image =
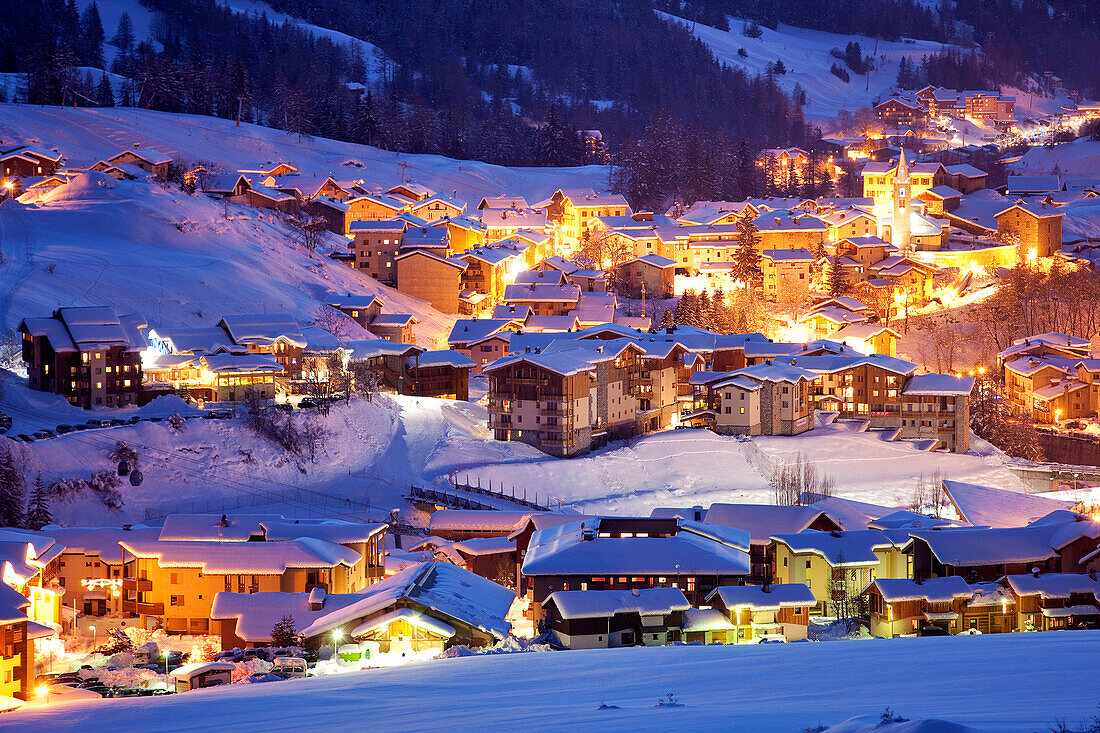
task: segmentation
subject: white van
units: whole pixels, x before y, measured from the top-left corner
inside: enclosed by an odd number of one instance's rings
[[[183,666],[172,671],[170,676],[175,680],[175,689],[177,693],[202,688],[230,684],[232,680],[232,673],[236,668],[235,664],[223,662],[200,662]]]
[[[279,657],[274,660],[271,672],[276,675],[289,679],[306,677],[308,673],[308,663],[304,659],[296,657]]]

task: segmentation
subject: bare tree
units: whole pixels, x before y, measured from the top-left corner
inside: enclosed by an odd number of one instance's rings
[[[379,391],[383,383],[382,375],[380,371],[365,361],[352,361],[348,367],[351,374],[352,389],[356,395],[364,398],[368,401],[372,401],[374,394]]]
[[[830,475],[819,474],[815,464],[809,461],[801,451],[796,457],[774,467],[770,481],[777,505],[792,506],[799,505],[806,493],[820,499],[832,495],[833,481]]]
[[[327,436],[327,432],[319,420],[307,417],[301,429],[302,442],[311,463],[315,463],[318,450],[322,448]]]
[[[634,252],[632,243],[626,238],[611,232],[595,232],[591,230],[585,230],[580,240],[578,251],[573,261],[593,269],[602,269],[609,273],[613,279],[620,265],[633,257]]]
[[[312,254],[317,248],[327,230],[327,221],[321,217],[313,217],[304,213],[297,217],[293,217],[289,220],[303,246]]]
[[[322,304],[314,311],[312,323],[319,328],[333,335],[338,339],[343,339],[348,337],[351,330],[351,324],[355,322],[347,315],[335,308],[326,304]]]

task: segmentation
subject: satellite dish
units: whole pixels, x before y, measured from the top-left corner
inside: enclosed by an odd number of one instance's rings
[[[129,479],[131,486],[135,487],[139,486],[142,482],[142,475],[140,470],[133,470],[129,475]]]
[[[1037,566],[1033,566],[1031,570],[1032,574],[1039,574],[1041,571],[1039,567]]]

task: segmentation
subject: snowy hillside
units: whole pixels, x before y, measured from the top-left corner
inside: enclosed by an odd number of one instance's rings
[[[30,205],[9,201],[0,207],[0,235],[5,261],[0,267],[0,279],[6,284],[0,295],[0,327],[15,328],[24,317],[47,315],[60,306],[111,305],[120,313],[139,313],[152,325],[213,326],[225,313],[290,312],[302,322],[310,322],[327,290],[381,296],[389,312],[410,312],[421,319],[417,333],[427,345],[448,331],[453,318],[438,313],[424,302],[392,290],[317,252],[312,256],[296,242],[292,230],[265,210],[231,205],[227,220],[221,204],[201,195],[191,196],[147,182],[117,181],[102,173],[89,173],[52,190]],[[333,234],[328,246],[346,246],[346,241]]]
[[[790,94],[797,83],[806,91],[807,103],[803,110],[807,119],[819,122],[831,120],[842,109],[852,111],[869,106],[876,100],[886,96],[896,83],[899,64],[903,56],[915,61],[950,46],[930,41],[907,39],[897,42],[858,36],[846,36],[779,24],[776,31],[761,26],[761,38],[750,38],[742,35],[742,20],[730,18],[730,32],[667,15],[663,16],[684,23],[708,46],[720,62],[742,69],[751,76],[766,74],[767,66],[781,59],[788,72],[776,79],[779,86]],[[843,67],[843,62],[829,54],[832,49],[844,50],[849,41],[859,43],[865,56],[874,56],[875,68],[867,78],[850,72],[851,80],[847,83],[830,73],[830,67],[835,63]],[[739,56],[738,49],[746,49],[747,57]]]
[[[63,730],[143,730],[206,731],[210,730],[333,731],[361,728],[368,704],[371,730],[555,731],[565,729],[616,731],[661,730],[733,730],[742,733],[794,733],[805,730],[838,733],[1027,733],[1042,730],[1081,730],[1098,714],[1094,667],[1100,648],[1100,631],[1072,631],[816,643],[653,647],[488,655],[420,662],[340,675],[263,684],[233,685],[163,697],[43,705],[37,702],[4,717],[3,725],[16,729]],[[881,715],[887,707],[910,722],[881,723]],[[1040,693],[1037,680],[1073,680]],[[678,705],[656,707],[671,692]]]
[[[440,156],[400,154],[360,145],[321,138],[299,137],[282,131],[244,123],[238,129],[233,121],[196,115],[173,114],[132,108],[80,109],[0,104],[0,145],[32,143],[62,151],[69,166],[89,164],[137,143],[192,162],[209,160],[229,171],[283,161],[295,165],[302,174],[334,176],[338,180],[361,179],[370,187],[388,188],[404,180],[419,182],[447,195],[457,191],[457,196],[475,205],[481,197],[491,195],[522,195],[530,201],[543,200],[559,187],[607,189],[608,169],[602,165],[571,168],[510,168],[472,161],[460,161]]]

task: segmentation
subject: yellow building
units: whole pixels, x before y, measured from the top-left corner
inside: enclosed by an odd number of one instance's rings
[[[806,638],[810,612],[817,607],[817,600],[805,584],[794,583],[757,586],[722,586],[714,590],[706,601],[726,616],[733,627],[733,635],[727,634],[726,643],[743,643],[755,641],[760,638],[780,634],[788,641],[798,641]]]
[[[5,583],[0,583],[0,695],[25,700],[31,698],[34,675],[34,639],[52,636],[52,629],[30,620],[26,613],[31,601]]]
[[[830,605],[842,590],[847,598],[858,597],[870,583],[878,578],[909,578],[907,557],[884,531],[868,529],[837,532],[808,530],[795,534],[774,535],[772,539],[775,568],[772,576],[778,583],[800,583],[808,586],[817,602],[816,613],[831,613]]]

